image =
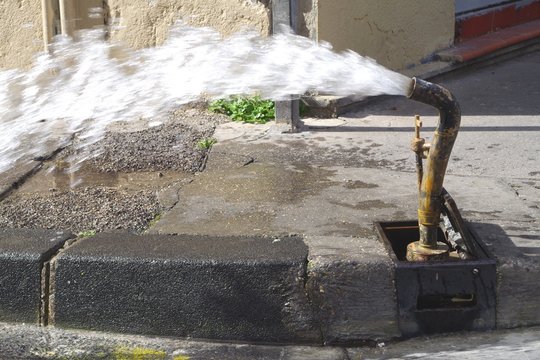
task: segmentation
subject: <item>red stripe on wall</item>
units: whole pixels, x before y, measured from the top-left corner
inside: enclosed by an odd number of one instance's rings
[[[476,14],[468,14],[456,18],[456,28],[455,41],[460,42],[502,29],[521,24],[535,20],[540,19],[540,0],[524,5],[514,4],[493,9]]]

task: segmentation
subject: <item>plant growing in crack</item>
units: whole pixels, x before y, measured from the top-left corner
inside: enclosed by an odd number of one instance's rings
[[[213,101],[209,106],[209,110],[217,113],[221,113],[229,116],[234,121],[240,121],[250,123],[263,124],[275,118],[275,111],[274,102],[270,100],[265,100],[256,94],[255,96],[232,96],[226,99],[221,99]]]
[[[197,147],[202,150],[210,150],[212,147],[217,141],[215,138],[202,138],[204,139],[200,139],[197,143]]]
[[[153,227],[161,218],[162,214],[160,213],[159,213],[155,215],[155,217],[151,220],[150,220],[147,226],[147,230]]]
[[[77,236],[79,238],[86,238],[90,237],[95,236],[97,232],[96,231],[96,230],[91,229],[93,230],[85,230],[78,233]]]

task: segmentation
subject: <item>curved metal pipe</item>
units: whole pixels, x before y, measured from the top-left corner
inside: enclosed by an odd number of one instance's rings
[[[433,106],[439,110],[440,118],[432,140],[428,156],[420,190],[418,214],[420,236],[419,245],[427,250],[437,248],[437,230],[439,225],[441,210],[441,195],[444,177],[451,151],[459,131],[461,116],[460,106],[451,92],[443,87],[414,77],[411,84],[411,91],[408,98]]]

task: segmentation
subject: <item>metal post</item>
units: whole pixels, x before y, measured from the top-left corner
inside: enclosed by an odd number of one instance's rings
[[[68,26],[68,21],[67,8],[65,0],[60,0],[59,3],[60,16],[61,30],[61,34],[67,36],[69,35]]]
[[[50,0],[41,0],[42,14],[42,28],[43,36],[44,50],[48,52],[50,41],[52,37],[52,34],[50,20],[51,7]]]
[[[280,31],[280,25],[290,26],[293,31],[297,32],[297,0],[272,0],[272,21],[273,33],[275,34]],[[299,99],[293,99],[293,95],[291,95],[291,100],[277,101],[275,103],[275,119],[277,123],[287,124],[291,125],[291,131],[295,131],[298,129],[300,120],[299,111]]]

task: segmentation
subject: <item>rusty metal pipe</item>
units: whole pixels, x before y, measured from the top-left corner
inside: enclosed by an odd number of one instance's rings
[[[461,117],[460,106],[451,92],[443,87],[417,78],[413,78],[409,98],[436,107],[439,111],[439,121],[432,140],[422,180],[419,196],[418,216],[420,233],[419,245],[427,251],[437,248],[437,230],[439,225],[441,210],[441,195],[445,173],[452,148],[456,139],[460,125]]]

